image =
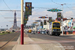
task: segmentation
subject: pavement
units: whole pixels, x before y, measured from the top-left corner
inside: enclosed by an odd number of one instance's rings
[[[45,49],[40,46],[36,43],[35,42],[35,41],[31,39],[31,38],[26,35],[24,35],[24,45],[21,45],[20,42],[20,36],[17,41],[19,43],[13,47],[12,50],[66,50],[64,48],[60,43],[56,42],[50,42],[49,47],[49,49]],[[44,48],[46,44],[43,44],[43,46]]]

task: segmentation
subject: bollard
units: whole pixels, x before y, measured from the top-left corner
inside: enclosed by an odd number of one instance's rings
[[[73,31],[73,35],[75,35],[75,31]]]
[[[66,34],[68,35],[69,34],[67,30]]]

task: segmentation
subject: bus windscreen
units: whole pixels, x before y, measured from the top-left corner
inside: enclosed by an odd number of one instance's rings
[[[60,28],[60,23],[53,23],[53,28]]]

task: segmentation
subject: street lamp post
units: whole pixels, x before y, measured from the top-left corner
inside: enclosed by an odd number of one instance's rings
[[[24,10],[23,3],[24,5],[23,1],[25,0],[21,0],[21,45],[25,44],[24,43],[24,25],[23,20],[24,22],[23,17],[24,15],[23,8]]]

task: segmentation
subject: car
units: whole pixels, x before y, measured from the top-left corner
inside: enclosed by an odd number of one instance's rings
[[[37,31],[38,34],[42,33],[40,32],[42,31]]]
[[[27,31],[27,33],[31,33],[33,31],[31,29]]]
[[[30,32],[33,34],[34,34],[37,32],[35,31]]]
[[[39,32],[42,34],[46,34],[46,31],[42,30],[44,31]]]

